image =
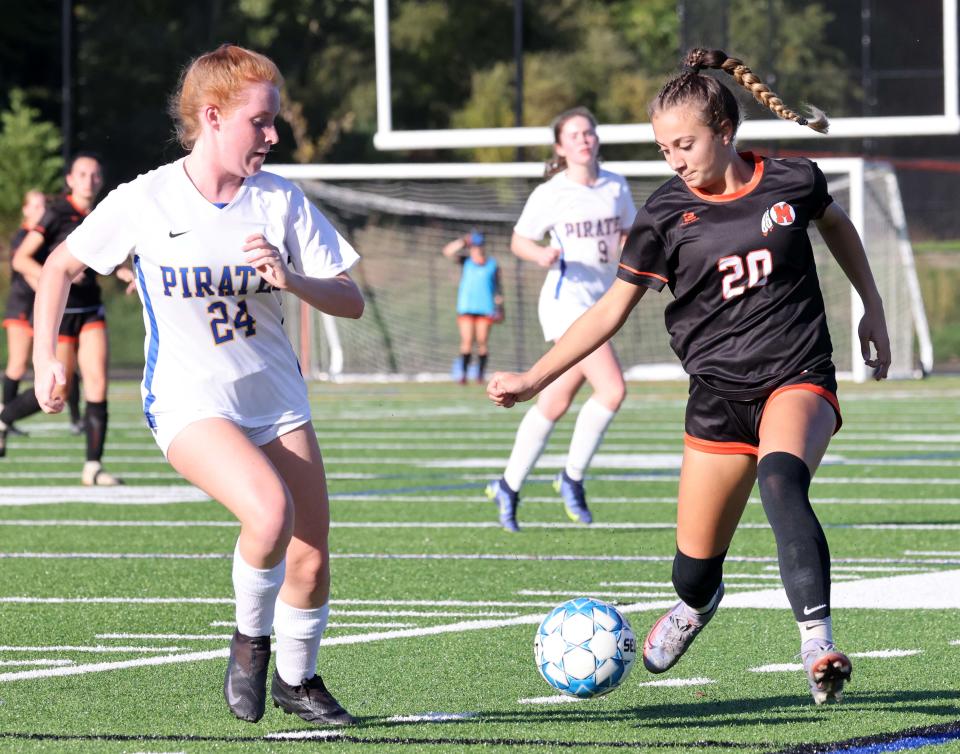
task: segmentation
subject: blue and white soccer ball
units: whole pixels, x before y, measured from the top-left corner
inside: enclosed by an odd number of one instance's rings
[[[588,698],[608,693],[621,684],[629,674],[636,656],[636,639],[628,621],[613,605],[589,597],[578,597],[555,607],[543,620],[537,630],[534,643],[534,652],[538,670],[548,683],[563,694],[583,698]]]

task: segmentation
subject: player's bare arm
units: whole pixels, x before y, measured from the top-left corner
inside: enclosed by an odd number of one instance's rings
[[[29,285],[36,291],[38,285],[42,266],[35,258],[36,253],[42,248],[44,241],[43,235],[35,230],[30,230],[23,239],[15,251],[12,261],[12,266],[15,271],[21,274]]]
[[[865,312],[858,327],[862,355],[866,365],[874,369],[874,378],[879,380],[886,377],[892,358],[882,301],[869,266],[865,250],[853,223],[842,209],[836,203],[832,203],[816,223],[821,235],[834,257],[862,300]],[[876,356],[871,359],[870,342],[874,344]]]
[[[516,403],[531,399],[563,373],[611,338],[622,326],[647,289],[617,279],[599,301],[574,322],[555,344],[536,364],[523,374],[495,372],[488,385],[487,392],[489,397],[495,404],[509,408]]]
[[[61,243],[50,255],[42,267],[37,292],[34,314],[34,334],[33,357],[35,380],[34,389],[42,410],[47,413],[59,413],[64,407],[64,397],[55,393],[55,388],[66,384],[65,368],[57,359],[55,354],[59,327],[72,280],[84,271],[85,265],[70,254],[65,243]]]
[[[287,266],[280,251],[265,239],[261,233],[247,237],[243,250],[246,255],[246,262],[255,268],[263,279],[280,290],[287,290],[319,311],[335,316],[359,319],[364,309],[364,299],[358,287],[346,272],[331,278],[314,278],[298,273]]]
[[[560,250],[550,246],[544,246],[531,239],[522,236],[514,232],[511,239],[510,249],[515,255],[523,260],[532,262],[542,267],[550,267],[560,256]]]

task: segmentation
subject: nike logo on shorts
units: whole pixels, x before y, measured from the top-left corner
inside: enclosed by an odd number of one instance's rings
[[[804,615],[808,616],[817,611],[823,609],[827,607],[826,603],[810,608],[804,606],[803,611]]]
[[[170,232],[169,230],[169,237],[172,239],[190,232],[190,230],[179,232],[176,233],[171,230]]]

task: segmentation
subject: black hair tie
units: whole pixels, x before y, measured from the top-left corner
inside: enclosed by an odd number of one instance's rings
[[[698,73],[701,67],[699,66],[691,65],[687,64],[683,64],[682,69],[682,73],[686,74],[689,73],[695,74]]]

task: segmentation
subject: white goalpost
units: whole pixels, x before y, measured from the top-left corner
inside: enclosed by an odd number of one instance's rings
[[[454,311],[459,267],[440,255],[443,244],[475,226],[487,235],[489,249],[502,267],[507,319],[492,332],[489,370],[526,368],[546,350],[535,313],[544,270],[516,259],[509,251],[509,238],[525,199],[542,177],[543,163],[524,163],[336,165],[273,165],[270,170],[298,182],[310,197],[359,251],[363,259],[354,274],[368,301],[362,320],[334,320],[288,301],[284,319],[308,377],[332,379],[448,379],[459,346]],[[885,304],[893,351],[892,377],[915,377],[932,370],[933,353],[895,173],[889,164],[845,158],[818,160],[836,201],[846,210],[863,238]],[[647,295],[614,341],[629,379],[681,378],[684,374],[668,345],[661,313],[671,294]],[[856,330],[861,304],[814,229],[811,233],[834,345],[834,359],[841,376],[859,381],[867,379]],[[610,162],[605,167],[627,177],[637,205],[672,174],[664,161]]]

